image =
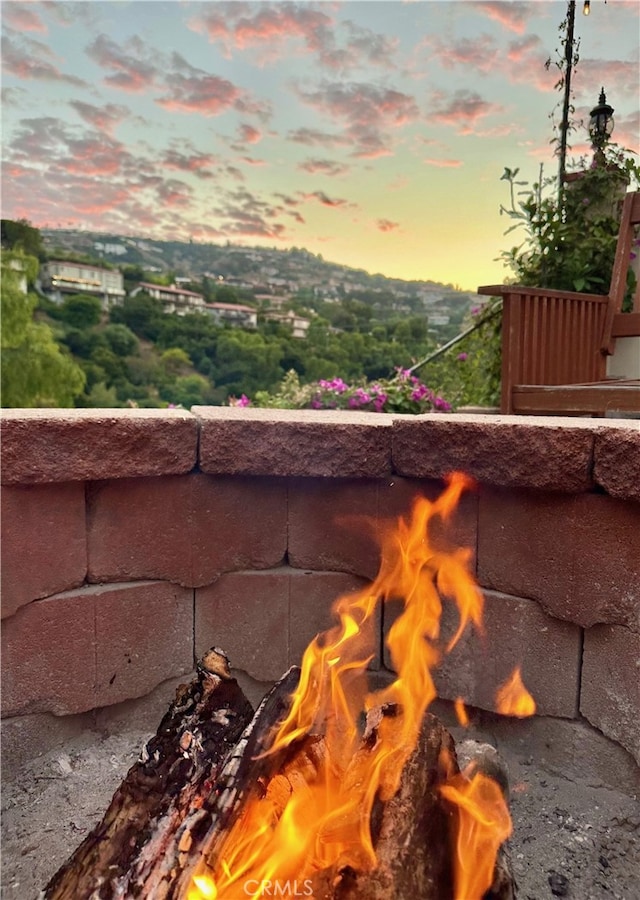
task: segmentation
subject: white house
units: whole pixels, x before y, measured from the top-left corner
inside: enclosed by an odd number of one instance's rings
[[[287,312],[281,312],[269,311],[265,312],[264,316],[266,320],[275,321],[290,327],[292,332],[292,336],[298,338],[306,338],[312,320],[298,314],[291,309]]]
[[[61,302],[64,294],[87,294],[99,297],[106,307],[121,303],[125,295],[122,273],[118,270],[87,264],[63,260],[51,260],[42,265],[40,273],[42,289],[54,302]]]
[[[169,286],[141,282],[131,293],[132,298],[143,291],[162,303],[166,312],[181,315],[192,312],[204,311],[205,303],[203,295],[177,286]]]
[[[244,305],[220,302],[205,304],[205,310],[214,318],[217,323],[227,323],[237,327],[253,328],[257,327],[257,311],[252,307]]]

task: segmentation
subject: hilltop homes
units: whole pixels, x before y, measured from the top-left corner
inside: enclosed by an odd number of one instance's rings
[[[197,311],[204,311],[205,303],[204,296],[200,294],[175,285],[169,286],[144,282],[140,282],[130,295],[134,297],[141,292],[145,292],[162,303],[166,312],[182,315]]]
[[[257,328],[257,310],[250,306],[238,304],[218,302],[214,303],[205,304],[205,309],[214,319],[217,323],[222,324],[226,323],[235,326],[249,328]]]
[[[125,296],[122,274],[119,270],[66,260],[50,260],[42,265],[40,273],[41,289],[55,302],[61,302],[66,294],[87,294],[99,297],[102,301],[104,306],[108,307],[121,302]]]

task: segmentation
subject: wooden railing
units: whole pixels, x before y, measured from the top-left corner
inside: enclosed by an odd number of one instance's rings
[[[516,285],[495,285],[479,287],[478,293],[503,298],[501,412],[578,413],[601,415],[612,409],[640,413],[640,382],[630,380],[625,383],[607,380],[607,356],[614,354],[616,337],[640,336],[640,299],[636,290],[632,312],[621,312],[630,261],[634,229],[640,220],[640,192],[628,193],[624,203],[614,265],[609,293],[605,296]]]

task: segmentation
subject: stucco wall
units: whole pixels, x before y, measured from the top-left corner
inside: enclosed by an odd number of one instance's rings
[[[9,732],[29,723],[31,728],[147,695],[193,669],[194,659],[213,643],[225,648],[235,668],[261,684],[273,681],[300,656],[309,639],[329,624],[334,597],[361,586],[377,572],[378,547],[363,518],[379,528],[383,520],[408,512],[415,493],[436,496],[446,473],[459,468],[477,479],[477,489],[463,497],[453,525],[452,539],[474,550],[474,572],[485,593],[487,639],[483,645],[468,637],[446,660],[436,680],[441,698],[464,697],[471,706],[492,710],[494,688],[518,664],[543,716],[590,723],[640,760],[640,423],[606,420],[446,415],[408,416],[195,407],[192,411],[48,410],[4,411],[2,426],[2,717]],[[391,606],[380,613],[380,634],[387,632],[395,612]],[[371,665],[383,677],[389,662],[383,650]]]

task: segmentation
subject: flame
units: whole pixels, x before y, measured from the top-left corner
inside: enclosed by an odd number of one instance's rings
[[[511,819],[501,789],[494,780],[477,771],[470,780],[463,774],[455,776],[440,788],[441,795],[455,805],[458,819],[456,842],[456,860],[454,868],[454,900],[475,900],[482,897],[491,886],[493,880],[495,860],[499,847],[509,836],[512,830]]]
[[[459,723],[463,727],[468,727],[469,723],[469,718],[463,699],[459,697],[454,701],[454,710]]]
[[[209,867],[204,862],[187,893],[187,900],[232,900],[242,890],[246,896],[258,896],[263,883],[308,878],[320,870],[349,866],[358,871],[372,870],[377,863],[370,830],[371,811],[376,797],[386,801],[397,791],[405,762],[413,752],[427,707],[437,695],[431,673],[443,653],[437,646],[443,598],[456,604],[459,615],[459,629],[443,651],[449,653],[470,621],[481,632],[483,596],[468,570],[471,552],[462,548],[444,552],[432,544],[429,525],[438,519],[448,523],[462,492],[473,484],[468,477],[456,472],[448,478],[447,489],[434,501],[416,498],[409,523],[403,517],[383,535],[380,571],[374,582],[363,591],[338,598],[333,609],[338,624],[311,642],[302,659],[299,682],[287,715],[278,728],[267,755],[292,748],[282,769],[268,782],[263,797],[248,800]],[[496,850],[511,824],[505,801],[489,779],[478,775],[471,781],[455,775],[442,789],[443,796],[459,807],[458,856],[467,860],[470,845],[475,843],[474,862],[460,864],[463,874],[468,867],[475,877],[463,876],[464,900],[477,900],[490,884]],[[387,643],[397,678],[387,688],[370,692],[365,675],[375,647],[375,614],[380,602],[401,598],[404,609],[388,631]],[[360,723],[363,712],[391,703],[396,714],[381,717],[373,743],[363,747]],[[322,734],[322,743],[313,744],[310,736]],[[487,862],[483,869],[477,863],[478,854]]]
[[[496,693],[496,707],[499,713],[510,716],[524,718],[534,715],[536,710],[536,704],[534,699],[522,682],[520,667],[516,667],[511,675],[504,684],[499,687]]]

